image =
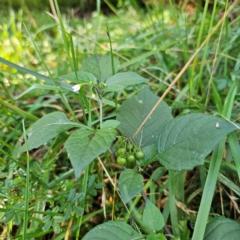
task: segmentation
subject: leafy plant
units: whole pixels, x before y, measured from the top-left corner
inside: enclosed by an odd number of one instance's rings
[[[126,163],[120,162],[120,156],[123,160],[127,149],[134,152],[134,145],[141,147],[142,150],[135,150],[136,166],[141,167],[145,166],[144,162],[149,164],[153,161],[159,161],[164,167],[170,171],[177,170],[188,170],[203,164],[205,159],[211,152],[216,145],[228,134],[237,129],[237,126],[230,123],[223,119],[217,117],[199,113],[192,113],[173,119],[170,109],[164,101],[159,105],[151,116],[147,117],[150,111],[157,103],[159,98],[150,91],[148,87],[144,87],[137,95],[130,98],[123,102],[116,117],[117,121],[107,120],[100,125],[100,129],[96,129],[77,123],[70,121],[63,113],[57,112],[48,114],[33,124],[30,128],[26,130],[26,138],[24,143],[18,143],[14,151],[14,155],[19,157],[20,153],[34,149],[57,136],[59,134],[73,128],[81,128],[71,133],[64,145],[72,164],[76,177],[79,178],[86,167],[95,159],[110,149],[116,137],[116,126],[126,140],[120,140],[120,146],[117,151],[118,154],[117,163],[121,165]],[[84,72],[78,72],[73,79],[74,73],[68,74],[61,78],[65,78],[75,83],[88,86],[96,91],[99,97],[98,101],[102,101],[102,94],[106,91],[114,91],[121,90],[127,86],[142,82],[142,78],[136,74],[130,73],[118,74],[111,76],[102,74],[107,65],[111,69],[111,62],[106,60],[106,56],[102,57],[98,55],[89,58],[84,62],[85,70],[90,70],[93,64],[98,70],[92,73]],[[119,177],[118,187],[122,199],[125,204],[130,202],[136,196],[143,191],[144,187],[142,175],[133,169],[127,169],[122,171]],[[160,211],[143,194],[145,202],[145,206],[142,216],[134,210],[137,219],[148,235],[148,238],[162,229],[165,224],[164,219]],[[113,237],[108,231],[114,232],[113,226],[126,232],[126,236],[122,236],[118,239],[130,239],[133,235],[140,236],[130,226],[125,223],[119,222],[107,222],[90,231],[83,239],[90,239],[97,235],[100,230],[107,240]],[[45,221],[45,231],[52,225],[55,233],[59,233],[60,229],[58,225],[59,220],[48,217]],[[76,209],[65,205],[61,208],[67,209],[67,214],[68,218],[71,211],[75,211],[78,216]],[[153,156],[149,155],[148,148],[153,149],[153,145],[159,149]],[[141,124],[146,117],[149,118],[141,128]],[[144,159],[144,161],[138,161]]]
[[[240,125],[226,119],[232,119],[232,109],[238,96],[238,78],[216,77],[205,84],[212,87],[212,96],[205,93],[203,67],[208,53],[203,53],[199,76],[203,82],[196,77],[198,62],[197,55],[222,23],[224,19],[220,21],[212,31],[206,34],[206,38],[200,46],[204,23],[200,26],[199,36],[190,40],[197,41],[196,48],[191,58],[188,53],[192,51],[184,39],[185,30],[178,25],[167,34],[178,38],[178,43],[170,41],[156,43],[155,48],[121,64],[114,54],[109,31],[110,55],[93,54],[82,60],[79,69],[72,36],[65,27],[56,1],[56,10],[69,63],[71,70],[61,69],[56,79],[46,65],[49,77],[19,66],[2,58],[0,60],[4,64],[43,80],[46,84],[34,84],[11,100],[21,100],[35,94],[35,90],[55,91],[56,99],[62,101],[61,108],[56,104],[54,112],[47,110],[39,118],[30,113],[38,106],[33,104],[28,113],[0,98],[0,104],[29,120],[35,121],[32,125],[23,121],[16,147],[12,150],[6,142],[2,141],[11,151],[12,155],[1,150],[5,157],[10,159],[15,163],[9,166],[9,176],[3,173],[2,177],[6,178],[5,186],[1,185],[1,193],[6,200],[3,204],[2,216],[4,225],[22,225],[23,231],[18,231],[16,238],[35,238],[50,234],[60,239],[67,238],[74,235],[76,239],[96,239],[100,236],[105,239],[144,239],[151,240],[172,238],[177,239],[189,239],[190,232],[186,229],[188,218],[192,217],[187,205],[203,190],[195,225],[192,239],[201,239],[220,238],[227,233],[227,227],[221,228],[222,224],[229,226],[228,233],[232,238],[239,227],[237,222],[226,218],[217,218],[207,224],[217,180],[234,190],[240,197],[240,190],[234,182],[225,178],[232,171],[239,179],[240,173],[239,146],[236,131]],[[152,63],[147,58],[153,55],[163,66],[160,73],[161,97],[159,95],[160,84],[153,81],[149,82],[150,78],[157,78],[141,65]],[[136,43],[146,38],[154,45],[162,30],[166,31],[165,26],[159,30],[152,19],[155,31],[135,39]],[[192,183],[190,190],[185,187],[185,179],[194,172],[200,173],[200,184]],[[185,86],[181,92],[174,86],[183,74],[188,70],[189,82],[178,83]],[[97,222],[97,226],[85,224],[89,219],[95,217],[102,212],[106,220]],[[235,165],[222,163],[223,153],[227,142],[227,158],[234,159]],[[179,52],[170,47],[174,44],[183,51],[184,66],[178,63]],[[221,117],[204,108],[204,100],[207,107],[209,102],[217,104],[213,112],[218,112]],[[172,79],[173,62],[182,69],[176,77]],[[227,88],[224,105],[219,94]],[[165,95],[174,89],[173,98],[165,99]],[[184,188],[192,193],[185,200]],[[240,65],[236,63],[233,70],[236,74]],[[106,198],[106,193],[113,192],[113,197]],[[60,175],[56,173],[59,168],[64,168]],[[193,99],[199,91],[204,94]],[[138,67],[141,71],[141,76],[135,72]],[[170,84],[164,80],[165,76],[171,80]],[[206,9],[202,22],[206,22]],[[178,15],[172,10],[174,19]],[[160,71],[156,66],[154,72]],[[47,100],[38,98],[39,102]],[[36,52],[40,52],[35,44]],[[148,46],[144,44],[141,50]],[[76,178],[70,178],[74,173]],[[224,79],[224,83],[218,80]],[[185,98],[187,91],[189,95]]]

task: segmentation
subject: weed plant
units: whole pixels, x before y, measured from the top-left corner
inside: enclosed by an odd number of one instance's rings
[[[174,2],[153,1],[142,8],[136,0],[119,1],[118,7],[105,0],[112,12],[108,17],[102,14],[100,0],[96,5],[96,9],[89,18],[76,19],[72,12],[61,14],[57,1],[51,2],[51,12],[32,12],[25,7],[16,11],[9,9],[0,20],[1,33],[0,82],[0,128],[0,205],[1,239],[117,239],[121,240],[134,239],[194,239],[238,239],[240,232],[238,199],[240,195],[239,181],[240,171],[239,120],[240,114],[239,95],[240,79],[240,31],[239,0],[230,3],[215,0],[210,4],[207,0],[204,6],[198,6],[192,15],[185,14],[185,4],[177,6]]]

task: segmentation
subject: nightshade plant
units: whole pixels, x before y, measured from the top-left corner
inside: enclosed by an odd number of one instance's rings
[[[25,141],[18,141],[12,156],[17,159],[24,152],[38,148],[60,134],[69,132],[64,145],[77,179],[83,174],[87,176],[87,169],[90,163],[104,154],[112,151],[117,134],[121,140],[119,145],[122,150],[117,152],[123,158],[125,153],[124,148],[129,152],[134,154],[134,146],[143,152],[136,159],[132,159],[135,163],[133,168],[123,168],[118,181],[118,188],[123,203],[130,205],[130,211],[141,230],[132,227],[124,221],[110,221],[97,226],[90,231],[84,236],[82,240],[98,239],[99,235],[102,239],[109,240],[116,239],[120,240],[141,239],[166,239],[163,233],[164,227],[168,218],[168,214],[163,215],[159,209],[146,196],[143,191],[149,183],[144,186],[141,169],[158,160],[163,167],[157,169],[151,180],[157,180],[157,176],[164,168],[169,171],[169,198],[168,207],[171,220],[173,235],[177,240],[181,236],[177,219],[175,200],[175,182],[178,172],[192,169],[196,166],[203,165],[206,157],[215,149],[213,153],[213,162],[220,142],[228,134],[236,130],[238,126],[219,117],[200,113],[191,113],[174,118],[171,112],[171,108],[163,101],[159,104],[159,97],[154,94],[147,85],[144,85],[148,80],[133,72],[118,72],[119,66],[118,60],[109,55],[105,56],[92,55],[83,62],[81,71],[72,72],[58,77],[58,86],[81,98],[83,103],[87,103],[87,97],[98,102],[100,110],[100,119],[94,126],[91,122],[91,114],[85,114],[84,116],[89,124],[85,124],[70,120],[63,112],[53,112],[44,116],[29,127],[21,138]],[[115,93],[135,84],[142,84],[141,90],[135,95],[125,100],[119,107],[117,102],[110,99],[116,97]],[[116,116],[106,121],[102,113],[102,107],[109,104],[116,107]],[[141,196],[145,203],[142,211],[137,211],[135,207]],[[222,234],[236,230],[237,223],[234,223],[230,228],[223,230]],[[68,218],[71,211],[75,211],[73,205],[68,212]],[[46,220],[52,223],[53,219],[49,216]],[[79,217],[84,212],[78,209]],[[154,108],[155,109],[149,117],[149,112]],[[112,157],[116,160],[117,156],[113,153]],[[209,228],[205,234],[209,235]],[[87,92],[86,97],[82,94]],[[217,221],[214,225],[219,226]],[[72,88],[68,85],[70,81]],[[209,214],[207,210],[205,217]]]

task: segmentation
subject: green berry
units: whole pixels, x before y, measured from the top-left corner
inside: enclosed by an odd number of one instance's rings
[[[126,152],[126,149],[124,148],[118,148],[117,153],[119,156],[123,156]]]
[[[121,144],[122,144],[125,138],[123,136],[119,136],[118,139],[118,143]]]
[[[135,147],[134,146],[131,142],[129,142],[126,147],[128,151],[129,150],[131,150]]]
[[[117,162],[119,165],[123,165],[126,164],[126,159],[120,156],[117,157]]]
[[[134,155],[130,155],[127,157],[127,161],[130,162],[134,162],[135,160],[135,156]]]
[[[139,150],[135,152],[135,156],[138,160],[144,158],[145,155],[143,151],[141,150]]]

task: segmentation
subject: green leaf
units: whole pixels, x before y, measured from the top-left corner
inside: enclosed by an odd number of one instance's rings
[[[22,136],[20,141],[17,143],[12,156],[18,158],[22,152],[36,148],[47,142],[58,135],[58,134],[66,131],[71,128],[76,127],[85,127],[84,125],[70,121],[64,113],[60,112],[53,112],[43,117],[35,122],[31,127],[27,129],[26,134],[27,132],[28,150],[23,140],[23,136]]]
[[[94,188],[99,189],[103,188],[104,187],[104,183],[103,182],[99,182],[99,183],[94,184]]]
[[[74,205],[73,208],[73,210],[77,216],[82,216],[84,212],[84,209],[80,206]]]
[[[84,236],[82,240],[91,240],[95,239],[102,240],[127,240],[140,239],[141,235],[130,227],[129,225],[124,222],[112,221],[110,221],[99,225],[95,227],[91,230]]]
[[[111,77],[107,79],[106,83],[106,87],[102,90],[106,92],[113,91],[121,91],[126,87],[131,85],[135,85],[141,83],[149,81],[146,79],[133,72],[121,72],[123,73],[118,73]]]
[[[61,231],[61,229],[58,223],[54,222],[53,223],[52,227],[53,225],[53,229],[54,233],[59,234]]]
[[[119,121],[115,120],[108,120],[104,122],[103,121],[102,128],[112,127],[110,128],[117,128],[117,126],[121,123]]]
[[[112,65],[111,56],[109,55],[103,56],[95,54],[88,57],[88,58],[83,61],[82,68],[85,71],[91,73],[101,82],[103,82],[111,76],[113,75]],[[115,57],[114,60],[114,66],[115,74],[118,70],[119,66],[119,62]]]
[[[89,72],[79,71],[77,72],[72,72],[65,75],[62,75],[58,77],[61,79],[67,80],[69,81],[80,84],[85,83],[92,83],[96,84],[97,80],[96,82],[96,77],[91,73]]]
[[[70,218],[72,211],[72,206],[69,204],[68,204],[65,210],[64,219],[67,220]]]
[[[54,222],[57,223],[61,223],[65,221],[65,218],[62,216],[54,216],[53,219]]]
[[[213,240],[211,239],[218,240],[227,240],[225,239],[234,240],[239,240],[240,232],[240,226],[239,222],[233,221],[233,220],[222,217],[219,217],[208,223],[205,233],[204,238],[204,240]]]
[[[116,131],[111,128],[104,128],[96,131],[92,130],[81,129],[73,133],[67,140],[65,144],[66,149],[72,165],[74,169],[76,178],[79,178],[81,174],[85,167],[91,163],[96,157],[103,153],[109,148],[116,137]]]
[[[49,229],[51,228],[49,227],[51,227],[53,223],[52,219],[45,221],[44,222],[43,230],[46,231]]]
[[[124,202],[125,203],[129,202],[131,199],[141,192],[144,186],[143,182],[143,178],[141,174],[138,173],[131,169],[127,169],[123,171],[122,171],[120,175],[118,185],[121,196]]]
[[[130,138],[132,137],[148,114],[159,99],[156,95],[151,92],[148,87],[145,87],[140,93],[126,100],[121,106],[117,115],[117,120],[121,123],[118,128],[121,133],[126,136]],[[171,110],[165,102],[162,102],[156,109],[140,131],[135,138],[134,141],[137,145],[144,146],[152,144],[157,142],[160,133],[163,126],[167,123],[172,120]]]
[[[217,117],[203,114],[199,113],[193,113],[177,118],[173,120],[164,127],[160,134],[159,139],[158,149],[159,153],[157,157],[159,158],[161,163],[169,170],[187,170],[192,168],[198,165],[202,165],[206,156],[212,151],[215,145],[229,133],[237,129],[237,127],[230,123],[224,120]]]
[[[75,196],[75,189],[71,188],[73,189],[70,189],[68,196],[68,200],[67,198],[68,201],[72,201]]]
[[[6,211],[4,214],[4,221],[2,221],[6,224],[11,220],[12,220],[15,214],[15,210],[9,209],[11,210]]]
[[[144,209],[142,218],[143,222],[149,226],[153,231],[157,231],[161,230],[164,226],[165,225],[163,216],[162,215],[160,211],[151,201],[147,201]]]

